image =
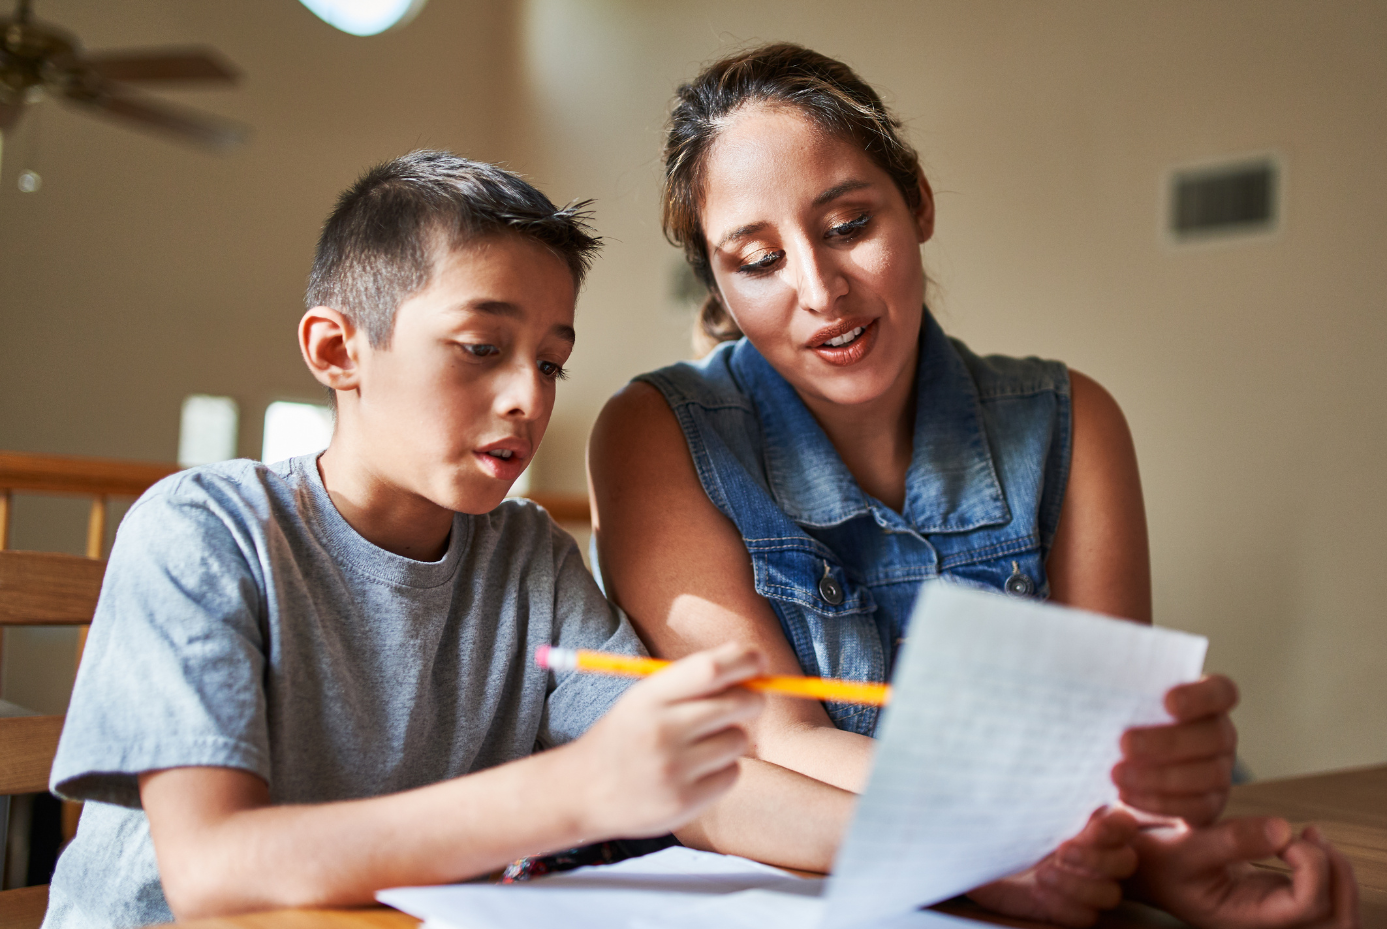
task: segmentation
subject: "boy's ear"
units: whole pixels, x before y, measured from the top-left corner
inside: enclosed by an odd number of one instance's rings
[[[360,341],[366,337],[343,313],[329,307],[319,306],[306,311],[298,326],[298,337],[302,356],[314,377],[322,384],[332,389],[349,391],[357,388],[359,380],[358,358],[360,350]]]

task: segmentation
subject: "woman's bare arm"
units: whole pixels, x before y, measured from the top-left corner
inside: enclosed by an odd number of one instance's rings
[[[756,591],[749,557],[736,527],[709,501],[698,479],[681,429],[663,397],[651,386],[635,382],[608,402],[594,429],[588,455],[595,532],[605,590],[629,615],[652,653],[670,659],[733,639],[755,647],[766,656],[770,674],[803,673],[771,607]],[[872,739],[835,728],[820,703],[771,696],[761,716],[747,727],[752,743],[737,785],[705,814],[678,833],[685,844],[745,855],[787,866],[826,871],[870,768]]]
[[[1098,383],[1076,371],[1071,371],[1073,437],[1071,467],[1059,525],[1046,565],[1053,601],[1148,624],[1152,621],[1150,568],[1145,513],[1135,450],[1127,423],[1116,401]]]
[[[755,590],[751,563],[737,528],[710,502],[699,481],[681,429],[663,397],[651,386],[634,382],[610,400],[595,425],[587,453],[599,558],[606,591],[629,615],[651,652],[670,660],[730,640],[756,647],[767,657],[770,675],[803,673],[770,605]],[[752,756],[853,792],[862,790],[870,761],[871,739],[836,729],[819,702],[772,696],[760,718],[750,728]]]
[[[1135,451],[1129,429],[1118,404],[1097,382],[1077,372],[1071,372],[1073,411],[1073,445],[1071,471],[1059,525],[1047,566],[1054,601],[1149,624],[1152,620],[1151,585],[1146,523]],[[1238,700],[1237,688],[1223,675],[1213,675],[1171,690],[1165,704],[1175,720],[1174,724],[1131,730],[1122,737],[1123,759],[1112,772],[1122,801],[1149,812],[1181,817],[1198,826],[1216,821],[1227,799],[1236,747],[1236,731],[1228,715]]]

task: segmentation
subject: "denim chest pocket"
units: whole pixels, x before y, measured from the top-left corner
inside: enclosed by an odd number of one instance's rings
[[[806,675],[879,682],[887,680],[888,658],[876,618],[877,606],[868,588],[852,579],[828,550],[802,540],[773,539],[748,541],[757,592],[769,601]],[[878,708],[826,702],[825,709],[838,728],[870,735],[875,727]]]
[[[934,536],[930,539],[940,550],[940,574],[956,582],[1021,598],[1046,599],[1050,593],[1042,550],[1037,537],[1027,537],[971,548],[959,546],[950,551],[951,546]]]

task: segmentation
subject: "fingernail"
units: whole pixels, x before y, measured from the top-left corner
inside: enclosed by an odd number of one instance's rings
[[[1272,819],[1267,824],[1265,833],[1269,842],[1277,848],[1281,848],[1290,842],[1293,836],[1293,831],[1287,821],[1283,819]]]

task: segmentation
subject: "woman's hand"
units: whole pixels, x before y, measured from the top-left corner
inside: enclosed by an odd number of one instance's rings
[[[1324,838],[1318,827],[1308,826],[1299,838],[1284,819],[1252,817],[1229,820],[1200,830],[1181,826],[1141,832],[1133,843],[1140,858],[1140,870],[1129,886],[1133,894],[1202,929],[1359,929],[1358,891],[1350,862]],[[1250,861],[1277,856],[1291,866],[1290,875],[1251,865]]]
[[[745,753],[749,740],[741,726],[755,717],[765,704],[761,694],[735,686],[764,672],[764,659],[757,650],[733,643],[691,655],[632,687],[603,718],[569,747],[577,762],[573,782],[581,786],[586,830],[593,838],[658,836],[686,823],[732,786],[738,775],[737,759]]]
[[[1101,911],[1117,906],[1122,897],[1121,881],[1132,876],[1137,866],[1137,854],[1130,845],[1138,831],[1137,821],[1129,812],[1106,807],[1094,813],[1082,832],[1060,845],[1053,853],[1028,870],[973,890],[967,895],[981,906],[1003,914],[1076,927],[1086,927],[1095,924]]]
[[[1228,798],[1238,736],[1228,714],[1238,701],[1238,690],[1230,679],[1214,674],[1194,683],[1174,687],[1165,695],[1165,707],[1175,720],[1172,724],[1128,730],[1121,739],[1123,758],[1113,769],[1112,778],[1124,803],[1140,810],[1161,816],[1178,817],[1196,827],[1216,822]]]

